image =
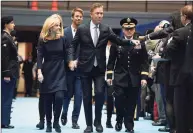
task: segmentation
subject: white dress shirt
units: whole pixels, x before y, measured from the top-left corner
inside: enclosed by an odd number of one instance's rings
[[[72,27],[74,26],[71,25],[71,28],[73,37],[73,39],[76,33],[76,29]]]

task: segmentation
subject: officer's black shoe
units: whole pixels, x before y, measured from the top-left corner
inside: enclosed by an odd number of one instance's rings
[[[39,128],[40,130],[44,129],[44,121],[40,121],[36,126],[36,128]]]
[[[94,120],[94,126],[96,127],[96,131],[100,133],[104,132],[103,131],[103,128],[100,121],[98,120]]]
[[[47,124],[46,132],[52,132],[52,128],[50,123],[48,126]]]
[[[117,131],[121,131],[122,127],[122,122],[118,122],[118,120],[115,126],[115,130]]]
[[[84,129],[84,133],[89,133],[93,132],[93,127],[91,126],[87,126],[85,130]]]
[[[58,133],[61,133],[61,128],[59,124],[60,123],[54,123],[53,126],[54,129],[55,127],[55,131]]]
[[[125,132],[132,133],[134,133],[134,130],[132,129],[126,129]]]
[[[113,127],[110,120],[107,120],[106,124],[106,128],[113,128]]]

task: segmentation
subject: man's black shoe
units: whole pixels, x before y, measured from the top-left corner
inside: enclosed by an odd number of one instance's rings
[[[13,129],[15,127],[11,125],[1,125],[1,128],[9,129]]]
[[[92,126],[87,126],[85,130],[84,129],[84,133],[89,133],[93,132],[93,130]]]

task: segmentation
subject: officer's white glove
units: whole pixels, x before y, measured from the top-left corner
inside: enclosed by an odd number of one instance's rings
[[[107,79],[106,81],[109,86],[113,85],[112,84],[112,79]]]
[[[38,73],[38,80],[41,84],[43,82],[44,78],[42,74],[43,73]]]

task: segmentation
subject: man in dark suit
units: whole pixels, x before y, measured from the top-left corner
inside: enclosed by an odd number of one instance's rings
[[[15,127],[11,125],[10,126],[11,116],[10,118],[11,113],[12,99],[14,91],[15,86],[16,84],[16,80],[19,76],[19,66],[18,57],[17,48],[11,35],[10,34],[12,30],[13,32],[15,25],[12,16],[6,16],[1,18],[1,30],[2,28],[1,35],[1,49],[2,53],[1,62],[2,66],[1,71],[1,78],[2,76],[1,85],[1,104],[2,102],[1,110],[2,114],[1,115],[1,128],[6,128],[10,129]]]
[[[74,129],[78,129],[80,128],[77,122],[79,117],[81,107],[82,99],[82,91],[80,77],[80,73],[77,71],[79,70],[73,71],[71,71],[68,67],[66,75],[67,76],[66,81],[67,79],[67,86],[68,92],[64,99],[63,110],[61,121],[62,125],[66,125],[67,121],[67,115],[68,109],[70,102],[71,99],[74,95],[74,105],[72,115],[72,128]],[[70,43],[71,43],[78,27],[82,22],[83,18],[83,10],[79,8],[76,8],[72,10],[71,16],[72,22],[71,26],[65,28],[64,30],[64,34]],[[80,46],[78,44],[76,51],[77,51],[75,57],[75,63],[77,63],[78,59],[79,50]]]
[[[116,120],[117,122],[115,126],[116,131],[120,131],[122,129],[123,117],[124,119],[124,123],[126,130],[126,132],[133,133],[134,133],[134,129],[133,131],[134,125],[134,115],[135,109],[137,102],[138,97],[141,86],[146,86],[147,82],[148,72],[148,57],[145,45],[142,44],[140,49],[130,49],[130,47],[126,46],[119,46],[113,45],[111,48],[110,55],[107,67],[107,82],[110,84],[114,83],[113,84],[114,92],[113,94],[115,97],[116,114],[117,116]],[[130,39],[134,37],[135,29],[136,24],[137,26],[137,20],[133,18],[125,18],[120,21],[120,25],[122,26],[122,30],[124,34],[123,38],[128,39]],[[112,83],[112,74],[114,70],[114,79]],[[116,61],[116,66],[115,64]]]
[[[93,123],[92,114],[92,80],[94,81],[95,95],[95,117],[94,126],[96,127],[96,131],[99,132],[103,132],[103,128],[101,124],[102,110],[102,109],[104,102],[104,98],[105,84],[104,86],[105,81],[104,77],[106,68],[106,60],[105,53],[108,40],[112,41],[111,42],[123,45],[127,45],[133,48],[135,44],[139,45],[139,41],[129,40],[125,40],[120,38],[112,32],[112,31],[109,26],[108,26],[101,24],[101,22],[103,18],[103,5],[99,3],[94,3],[91,7],[90,13],[91,19],[91,21],[87,24],[80,25],[78,28],[74,38],[70,47],[71,49],[71,58],[73,58],[74,52],[74,50],[79,43],[80,45],[80,50],[78,64],[78,69],[82,72],[83,76],[81,76],[81,80],[83,91],[83,99],[86,121],[87,127],[84,131],[84,133],[88,133],[93,132],[92,121]],[[69,64],[70,69],[73,70],[75,66],[73,61],[70,61]]]
[[[167,45],[165,53],[166,53],[167,57],[167,58],[171,59],[170,80],[170,85],[174,85],[175,87],[174,98],[174,102],[176,121],[176,127],[177,133],[189,133],[193,128],[193,96],[192,98],[193,90],[193,80],[192,49],[192,44],[190,36],[191,20],[192,15],[193,17],[192,6],[190,5],[186,5],[188,6],[184,6],[181,10],[181,21],[184,26],[183,28],[177,29],[177,30],[173,32],[173,34],[171,42]]]

